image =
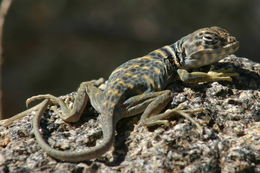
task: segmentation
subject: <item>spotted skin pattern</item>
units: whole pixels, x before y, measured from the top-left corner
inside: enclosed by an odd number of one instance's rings
[[[133,59],[123,64],[117,68],[115,70],[109,78],[107,83],[107,87],[104,91],[104,95],[108,95],[107,96],[106,100],[110,100],[112,102],[121,102],[128,98],[139,94],[157,91],[164,89],[169,77],[173,74],[173,67],[169,61],[169,60],[158,56],[157,54],[153,56],[146,56],[139,58]],[[109,94],[113,92],[118,94],[113,95]]]
[[[200,127],[188,114],[199,112],[202,110],[183,110],[183,105],[180,105],[176,108],[162,112],[172,99],[173,95],[170,90],[164,90],[167,84],[169,84],[171,78],[178,78],[185,82],[195,83],[217,81],[232,81],[231,77],[237,74],[217,72],[213,73],[193,72],[189,73],[187,70],[211,64],[216,62],[235,52],[239,46],[238,41],[224,29],[217,27],[209,27],[200,29],[184,37],[173,44],[165,46],[151,52],[145,56],[129,60],[115,69],[108,79],[105,90],[101,91],[90,82],[83,82],[78,89],[72,109],[69,109],[61,99],[50,95],[40,95],[29,98],[26,103],[40,99],[45,99],[34,118],[33,123],[35,137],[42,149],[54,158],[65,161],[76,162],[97,158],[109,150],[113,143],[115,132],[116,123],[123,118],[141,114],[140,125],[151,126],[160,124],[164,125],[168,125],[167,118],[177,114],[184,116]],[[90,149],[76,152],[68,151],[62,151],[51,148],[42,137],[39,131],[41,117],[48,104],[53,103],[60,105],[62,112],[61,118],[66,121],[73,122],[78,120],[89,98],[92,106],[100,113],[102,126],[103,140],[101,144]]]

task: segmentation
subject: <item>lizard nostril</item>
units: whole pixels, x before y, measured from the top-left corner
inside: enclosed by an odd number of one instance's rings
[[[227,42],[235,42],[236,40],[236,38],[231,36],[230,37],[229,36],[227,40],[229,41]]]

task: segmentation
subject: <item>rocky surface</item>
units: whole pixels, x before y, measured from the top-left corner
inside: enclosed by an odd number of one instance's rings
[[[184,109],[205,108],[205,112],[194,115],[193,118],[203,126],[204,132],[200,135],[196,126],[188,120],[181,117],[175,117],[171,118],[169,127],[158,126],[149,128],[138,126],[138,116],[121,120],[117,126],[117,133],[115,140],[114,147],[102,157],[89,161],[77,163],[62,162],[49,157],[36,143],[32,131],[32,119],[33,113],[15,122],[7,128],[0,126],[0,172],[97,172],[182,172],[186,173],[205,172],[260,172],[260,64],[255,63],[245,58],[240,58],[233,56],[226,58],[216,65],[217,68],[226,68],[233,67],[235,72],[239,73],[239,77],[235,77],[233,82],[216,82],[198,85],[194,86],[190,85],[185,85],[179,82],[167,86],[175,93],[170,107],[174,107],[183,102],[189,105]],[[102,140],[102,135],[98,115],[89,105],[79,123],[69,124],[65,123],[56,116],[52,111],[47,111],[41,123],[42,131],[45,138],[51,146],[63,150],[79,150],[98,145]],[[70,98],[69,94],[63,98]]]

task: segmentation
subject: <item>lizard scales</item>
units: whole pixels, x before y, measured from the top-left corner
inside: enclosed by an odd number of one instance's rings
[[[210,28],[204,28],[186,36],[171,45],[167,45],[151,52],[145,56],[130,60],[116,68],[109,77],[106,88],[103,95],[105,98],[100,99],[105,100],[103,110],[112,114],[117,104],[123,103],[126,99],[139,94],[153,92],[163,90],[169,82],[170,77],[174,75],[178,78],[177,69],[182,68],[186,69],[195,68],[214,63],[232,53],[238,49],[238,43],[234,37],[230,35],[226,30],[218,27],[212,27]],[[193,56],[194,58],[187,59],[187,55]],[[198,61],[199,57],[201,60]]]
[[[121,65],[113,71],[108,80],[108,84],[103,94],[107,96],[106,100],[109,100],[112,104],[109,108],[114,107],[114,103],[119,103],[126,98],[143,93],[163,90],[168,83],[168,79],[177,72],[177,68],[184,68],[186,69],[195,68],[214,63],[232,53],[238,49],[238,43],[235,38],[235,37],[228,35],[227,31],[218,27],[212,27],[210,28],[204,28],[196,31],[196,32],[184,37],[173,44],[165,46],[151,52],[147,55],[143,57],[132,59]],[[191,55],[203,59],[203,61],[195,61],[191,59],[187,59],[187,55]],[[211,34],[215,35],[215,39],[219,38],[218,44],[215,44],[218,40],[211,41]],[[234,43],[234,45],[222,48],[228,43]],[[200,53],[201,51],[205,51],[208,49],[207,53]],[[207,33],[209,38],[204,38]]]
[[[86,97],[89,97],[92,105],[100,114],[101,118],[103,137],[103,142],[99,145],[87,150],[77,152],[67,151],[61,151],[51,148],[43,139],[39,131],[39,124],[41,115],[46,108],[49,100],[54,102],[59,103],[65,113],[69,112],[58,98],[48,95],[44,95],[32,97],[28,102],[38,99],[45,99],[46,104],[39,111],[38,115],[36,115],[33,122],[36,139],[43,150],[53,157],[60,160],[75,162],[87,160],[99,157],[106,152],[112,146],[115,133],[115,127],[117,122],[124,117],[128,117],[142,113],[140,123],[148,126],[156,124],[167,124],[166,120],[160,120],[169,116],[167,112],[159,114],[172,98],[172,93],[168,90],[164,90],[171,77],[177,77],[187,73],[185,70],[193,69],[199,67],[212,64],[235,52],[239,46],[239,42],[231,35],[226,30],[219,27],[209,27],[200,29],[182,38],[173,44],[165,46],[151,52],[145,56],[130,60],[116,68],[112,73],[107,81],[107,85],[104,91],[100,91],[92,85],[83,83],[78,90],[78,98],[76,98],[73,109],[67,117],[73,117],[81,113],[84,108]],[[188,80],[201,81],[206,81],[230,80],[229,77],[214,77],[201,73],[194,75],[190,74]],[[177,108],[171,111],[176,113],[185,114]]]

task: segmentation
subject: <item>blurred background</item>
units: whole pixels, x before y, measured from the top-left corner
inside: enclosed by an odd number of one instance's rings
[[[237,37],[240,42],[240,48],[236,55],[260,62],[259,50],[260,36],[260,0],[254,0],[202,0],[198,1],[190,0],[117,0],[110,1],[70,0],[26,0],[22,1],[14,0],[7,16],[4,31],[4,50],[5,60],[3,68],[3,95],[4,113],[6,117],[25,110],[25,100],[30,96],[47,93],[59,96],[75,91],[81,82],[103,77],[107,78],[112,70],[125,61],[145,54],[166,44],[170,44],[199,28],[216,25],[225,28]]]

